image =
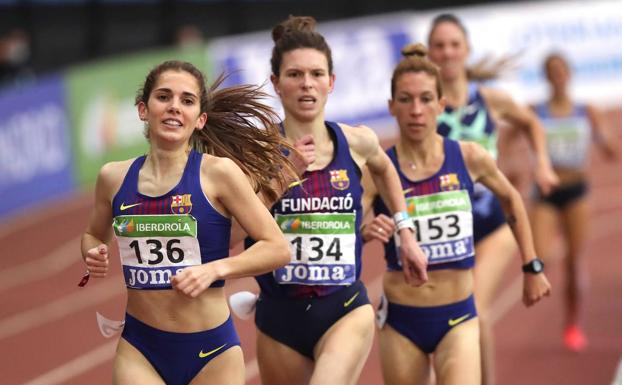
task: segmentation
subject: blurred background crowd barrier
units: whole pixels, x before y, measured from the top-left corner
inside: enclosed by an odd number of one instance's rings
[[[178,29],[169,48],[143,50],[67,66],[35,76],[27,65],[29,37],[17,27],[0,39],[0,67],[2,71],[0,97],[0,222],[92,186],[100,166],[107,161],[129,158],[146,150],[142,126],[134,106],[134,96],[149,69],[165,59],[189,60],[214,78],[221,72],[229,73],[228,84],[239,83],[263,84],[269,82],[269,61],[272,45],[269,28],[255,33],[206,38],[198,27],[190,23]],[[571,61],[573,69],[573,96],[580,101],[588,101],[609,110],[622,105],[622,1],[559,2],[540,1],[489,4],[457,8],[393,13],[323,22],[321,16],[306,12],[320,19],[319,29],[326,37],[332,49],[337,82],[327,110],[327,118],[352,124],[368,124],[386,139],[395,133],[394,124],[388,115],[387,106],[392,69],[400,59],[400,48],[407,43],[425,41],[432,18],[441,12],[450,11],[462,18],[470,35],[473,62],[515,55],[510,69],[494,82],[526,104],[544,99],[546,90],[541,68],[544,56],[552,51],[560,52]],[[110,32],[126,34],[131,41],[133,31],[142,27],[139,19],[126,29]],[[47,55],[64,55],[63,48],[51,46]],[[229,15],[222,23],[235,23],[236,15]],[[280,103],[274,99],[267,101],[279,111]],[[68,33],[66,28],[61,28],[53,33]],[[272,94],[272,87],[267,84],[265,89]],[[263,20],[263,29],[271,26]]]

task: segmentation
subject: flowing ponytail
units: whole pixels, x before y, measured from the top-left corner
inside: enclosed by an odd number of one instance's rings
[[[219,88],[225,79],[225,75],[220,75],[208,89],[205,85],[205,78],[200,70],[190,63],[178,61],[167,61],[154,68],[148,75],[143,86],[136,96],[136,104],[142,102],[147,103],[150,94],[160,74],[168,70],[183,71],[188,72],[196,78],[199,88],[201,112],[207,114],[207,121],[203,129],[194,131],[190,139],[191,146],[197,151],[213,155],[232,159],[248,177],[256,192],[262,194],[271,200],[275,200],[281,191],[287,187],[288,181],[298,176],[293,166],[286,156],[284,150],[297,151],[287,143],[278,130],[279,116],[267,105],[261,101],[270,96],[261,90],[261,86],[241,85],[223,88]]]

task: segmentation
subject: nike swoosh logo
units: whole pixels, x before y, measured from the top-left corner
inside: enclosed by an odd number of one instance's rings
[[[403,194],[405,195],[414,190],[412,189],[414,188],[409,188],[404,190],[403,189]]]
[[[123,211],[132,207],[134,207],[142,204],[142,202],[133,204],[127,205],[124,204],[126,203],[122,203],[120,207],[120,210]]]
[[[308,178],[304,178],[304,179],[296,181],[293,182],[288,185],[288,188],[292,188],[298,185],[300,185],[304,183]]]
[[[347,307],[357,298],[360,293],[358,290],[351,298],[344,302],[344,307]]]
[[[217,348],[212,350],[205,353],[201,350],[198,355],[200,358],[204,358],[209,356],[219,351],[224,348],[227,344],[226,343],[221,346]]]
[[[450,319],[448,320],[448,324],[451,328],[452,327],[460,323],[466,319],[470,316],[470,313],[467,313],[467,314],[458,318],[454,319]]]

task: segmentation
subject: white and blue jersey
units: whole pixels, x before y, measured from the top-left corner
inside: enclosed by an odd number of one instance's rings
[[[545,129],[548,151],[553,167],[557,168],[576,169],[582,169],[586,166],[592,134],[590,121],[587,112],[587,107],[584,105],[575,105],[572,111],[568,116],[558,117],[552,115],[547,103],[542,103],[535,106],[535,111],[539,117]]]

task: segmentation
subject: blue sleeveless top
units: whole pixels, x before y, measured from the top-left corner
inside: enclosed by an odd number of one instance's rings
[[[497,133],[495,125],[489,113],[484,99],[475,83],[469,83],[467,105],[457,108],[446,106],[444,111],[437,119],[437,132],[441,135],[454,140],[471,141],[477,142],[484,146],[496,160],[497,156]]]
[[[362,197],[361,171],[351,156],[347,139],[338,124],[334,122],[324,122],[334,144],[333,159],[324,169],[304,172],[299,185],[291,186],[289,190],[271,209],[277,223],[290,243],[292,255],[289,264],[272,272],[256,277],[263,294],[275,297],[299,298],[313,296],[325,296],[353,283],[359,279],[361,271],[361,257],[362,243],[359,229],[362,216],[361,195]]]
[[[231,221],[214,209],[202,190],[200,180],[200,170],[202,154],[192,150],[179,183],[166,194],[156,197],[151,197],[138,192],[138,182],[139,172],[145,161],[146,156],[137,157],[130,167],[119,190],[112,200],[113,229],[117,237],[125,281],[128,288],[137,289],[171,289],[170,278],[185,268],[228,257],[231,226]],[[225,285],[223,280],[213,282],[210,287],[221,287]]]
[[[410,180],[400,168],[395,146],[388,149],[387,153],[397,170],[406,199],[408,212],[415,222],[418,243],[428,258],[428,270],[453,269],[468,269],[474,266],[473,222],[471,201],[473,197],[473,183],[466,168],[458,141],[443,138],[443,144],[445,159],[440,169],[430,177],[417,181]],[[392,271],[402,270],[395,238],[391,237],[384,247],[387,270]],[[378,195],[373,204],[375,215],[382,214],[391,216],[387,207]]]
[[[535,111],[544,126],[547,139],[547,148],[553,166],[559,168],[581,169],[585,167],[587,163],[592,134],[591,123],[588,116],[586,105],[575,105],[572,111],[568,116],[558,117],[552,115],[549,108],[548,103],[542,103],[535,106]]]

